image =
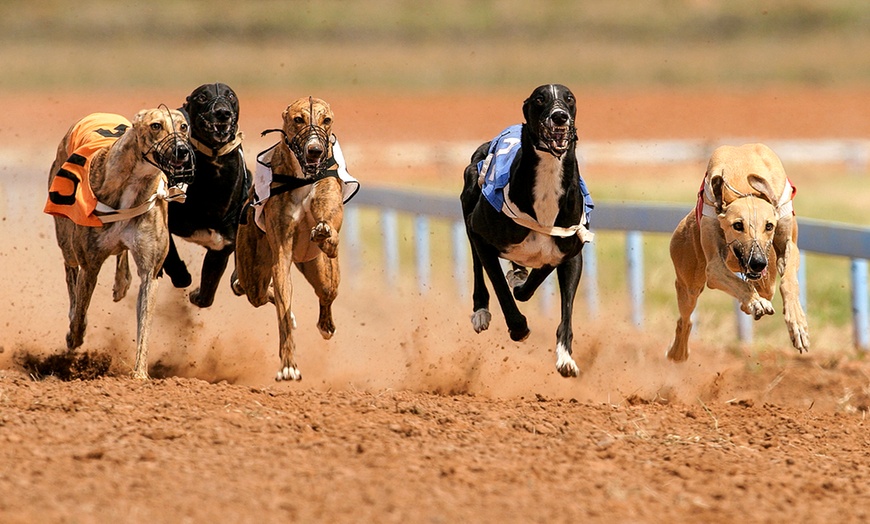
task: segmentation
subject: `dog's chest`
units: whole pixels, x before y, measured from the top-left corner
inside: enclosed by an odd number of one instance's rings
[[[554,226],[560,210],[559,204],[564,193],[564,189],[562,180],[563,172],[562,162],[550,155],[539,156],[539,162],[536,171],[536,176],[532,191],[534,211],[538,222],[545,226]],[[564,258],[564,254],[557,245],[554,238],[531,230],[522,242],[509,247],[502,253],[503,257],[525,267],[537,268],[546,265],[559,265]]]
[[[555,266],[560,264],[564,258],[564,254],[556,244],[554,237],[531,231],[521,243],[510,246],[502,252],[502,257],[506,259],[528,268],[538,268],[546,265]]]

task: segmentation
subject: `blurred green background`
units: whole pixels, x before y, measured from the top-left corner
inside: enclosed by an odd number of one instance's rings
[[[538,0],[446,0],[422,2],[408,0],[228,1],[40,1],[6,0],[0,4],[0,89],[51,89],[56,88],[189,86],[210,73],[235,86],[264,87],[353,85],[359,88],[447,89],[484,88],[536,85],[540,78],[553,78],[576,87],[722,86],[743,87],[777,84],[836,86],[870,83],[870,2],[863,0]]]

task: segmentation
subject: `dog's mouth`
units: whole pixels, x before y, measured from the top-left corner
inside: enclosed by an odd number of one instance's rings
[[[576,138],[576,128],[572,125],[557,125],[550,123],[544,123],[539,128],[539,141],[540,145],[539,149],[549,152],[555,156],[559,157],[567,151]]]
[[[217,145],[224,145],[230,142],[235,138],[236,130],[236,119],[231,116],[222,118],[218,118],[214,115],[200,115],[199,128],[208,142]]]
[[[189,184],[193,182],[195,157],[194,153],[186,139],[177,133],[167,136],[152,147],[151,152],[152,161],[147,154],[144,155],[147,160],[164,172],[167,177],[170,186],[176,186],[180,184]]]
[[[746,280],[753,281],[759,280],[767,276],[768,272],[768,261],[761,246],[754,240],[747,251],[744,246],[738,242],[732,243],[732,253],[739,262],[742,274]]]

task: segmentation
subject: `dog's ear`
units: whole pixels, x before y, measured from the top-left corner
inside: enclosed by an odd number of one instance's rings
[[[714,199],[716,213],[720,214],[724,212],[724,201],[723,197],[724,179],[722,172],[715,172],[709,175],[711,191]]]
[[[525,122],[529,122],[530,117],[529,112],[529,110],[531,102],[531,97],[530,97],[525,100],[524,100],[522,108],[524,119]]]
[[[777,205],[777,198],[773,189],[767,179],[756,174],[748,174],[747,181],[751,187],[760,193],[760,196],[771,204],[775,206]]]
[[[145,116],[149,111],[148,109],[142,109],[135,115],[131,122],[134,126],[136,126],[140,124]]]

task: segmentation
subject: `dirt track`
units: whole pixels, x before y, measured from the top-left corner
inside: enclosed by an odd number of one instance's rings
[[[326,343],[316,333],[313,294],[301,283],[294,298],[299,318],[301,384],[275,384],[277,331],[273,310],[252,308],[222,287],[212,309],[195,311],[182,292],[162,283],[151,356],[151,372],[162,378],[141,384],[125,377],[134,346],[134,300],[112,304],[105,274],[93,302],[85,348],[113,356],[109,377],[87,381],[31,380],[15,363],[17,355],[59,353],[65,331],[66,300],[59,254],[49,219],[38,212],[43,196],[23,192],[25,214],[4,214],[0,227],[3,306],[0,310],[0,522],[358,521],[423,522],[481,521],[700,522],[861,522],[870,518],[870,460],[865,415],[870,406],[870,365],[844,353],[798,357],[787,347],[754,352],[698,345],[685,366],[662,362],[668,340],[624,326],[616,312],[605,312],[599,321],[575,318],[575,351],[584,375],[571,381],[554,373],[552,347],[556,320],[531,313],[532,336],[523,344],[510,343],[497,313],[491,331],[476,336],[468,325],[467,304],[457,302],[449,290],[435,290],[424,298],[404,288],[390,294],[376,268],[345,280],[337,305],[337,337]],[[764,93],[580,94],[588,138],[761,136],[870,136],[870,96],[865,92],[772,92]],[[514,93],[481,98],[432,96],[421,103],[411,97],[364,96],[331,94],[343,142],[387,143],[403,137],[405,123],[432,141],[450,132],[464,139],[482,139],[518,117]],[[15,94],[0,122],[4,151],[3,181],[19,183],[22,166],[47,169],[56,141],[75,117],[98,108],[131,114],[141,106],[171,101],[164,93],[103,96],[67,95],[53,99]],[[275,93],[242,94],[242,126],[248,133],[271,126],[287,99]],[[364,182],[397,182],[376,166],[361,166],[353,172]],[[28,135],[19,122],[34,123]]]

